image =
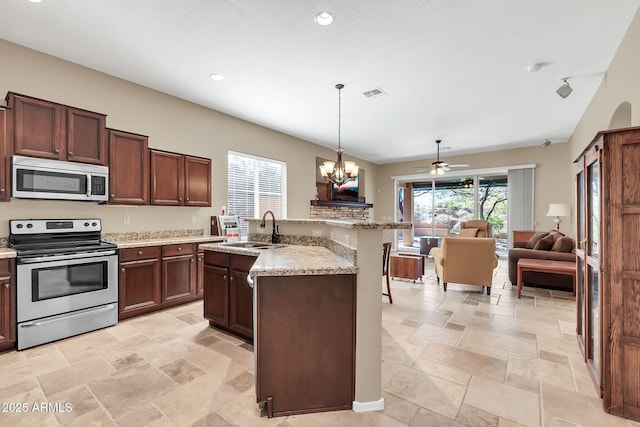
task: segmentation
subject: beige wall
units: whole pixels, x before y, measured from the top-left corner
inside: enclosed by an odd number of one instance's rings
[[[536,230],[549,230],[556,227],[551,218],[545,216],[549,203],[572,203],[573,186],[572,169],[570,153],[570,147],[568,143],[556,143],[546,147],[540,146],[472,154],[460,156],[446,156],[442,158],[452,164],[469,164],[469,169],[475,169],[494,168],[527,164],[535,164],[534,222]],[[376,214],[378,219],[389,217],[393,218],[394,196],[394,183],[391,177],[416,174],[416,166],[423,166],[431,160],[420,160],[379,166],[377,170],[378,180],[377,196],[380,201]],[[567,225],[572,223],[571,218],[564,218],[560,230],[573,237],[573,229]]]
[[[598,131],[623,126],[640,126],[640,118],[640,9],[632,21],[610,65],[600,86],[576,128],[570,140],[572,160],[576,158],[589,143]],[[619,106],[625,102],[631,104],[630,124],[623,121],[613,120],[616,124],[610,125],[615,113]]]
[[[335,158],[333,150],[267,129],[135,84],[53,57],[0,40],[0,95],[12,91],[81,108],[106,114],[108,127],[149,135],[149,147],[212,158],[212,208],[169,207],[147,206],[132,208],[99,206],[92,203],[18,200],[0,204],[0,237],[8,235],[8,218],[40,218],[93,216],[102,217],[105,232],[202,228],[208,231],[208,216],[219,213],[221,206],[227,205],[227,150],[232,150],[275,159],[286,162],[288,177],[288,218],[309,218],[309,201],[315,197],[315,157]],[[374,200],[375,168],[369,163],[355,159],[367,171],[366,200]],[[131,222],[128,226],[122,222],[127,209]],[[191,223],[191,216],[196,216],[196,224]]]

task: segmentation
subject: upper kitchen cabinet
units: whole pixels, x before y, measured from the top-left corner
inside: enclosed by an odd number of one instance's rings
[[[88,111],[10,92],[6,96],[7,104],[13,108],[13,121],[14,131],[13,146],[15,154],[29,156],[103,165],[107,165],[106,152],[106,115]]]
[[[9,117],[11,113],[11,111],[4,108],[0,107],[0,201],[9,201],[10,197],[10,149],[7,144],[8,139],[8,135],[10,135],[9,128],[11,122]]]
[[[190,156],[185,156],[185,205],[190,206],[200,206],[211,207],[211,160],[209,159]]]
[[[175,206],[211,206],[211,163],[210,159],[184,155],[176,153],[154,150],[150,150],[151,186],[151,204]]]
[[[118,204],[145,205],[149,203],[149,170],[148,137],[118,130],[108,129],[109,151],[109,191],[109,203]]]

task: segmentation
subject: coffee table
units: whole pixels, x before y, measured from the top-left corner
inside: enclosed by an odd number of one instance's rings
[[[549,260],[535,259],[519,258],[517,266],[517,294],[519,299],[521,297],[522,281],[522,273],[525,271],[546,272],[569,275],[573,277],[573,295],[576,295],[576,266],[575,262]]]

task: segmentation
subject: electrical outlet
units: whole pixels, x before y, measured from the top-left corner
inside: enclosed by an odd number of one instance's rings
[[[322,235],[322,234],[321,230],[315,229],[313,230],[312,231],[312,236],[317,237],[321,237]]]
[[[130,217],[128,215],[124,215],[123,218],[123,223],[126,224],[130,224]]]
[[[197,222],[197,217],[194,215],[192,215],[191,218],[191,223],[194,224]]]

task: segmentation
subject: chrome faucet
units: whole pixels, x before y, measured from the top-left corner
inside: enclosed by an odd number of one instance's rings
[[[272,211],[271,210],[267,210],[264,214],[260,223],[260,228],[265,228],[266,224],[266,218],[267,214],[270,214],[272,218],[272,226],[271,243],[278,243],[279,241],[279,237],[278,228],[276,224],[276,220],[274,215]]]

